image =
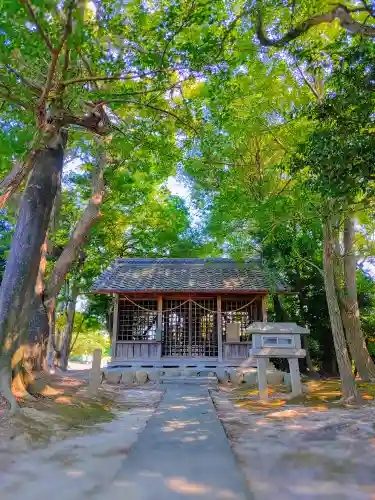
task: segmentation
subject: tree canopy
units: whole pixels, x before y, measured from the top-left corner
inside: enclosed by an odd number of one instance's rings
[[[348,1],[334,6],[329,1],[277,3],[266,0],[251,3],[195,0],[170,2],[57,0],[3,0],[0,11],[0,202],[3,218],[0,228],[0,269],[4,272],[0,298],[0,391],[4,391],[13,356],[25,343],[30,322],[38,312],[45,315],[42,338],[51,337],[55,315],[62,325],[59,350],[68,348],[74,334],[77,297],[86,305],[79,314],[95,317],[105,329],[110,305],[107,298],[94,298],[88,293],[95,277],[116,257],[176,257],[225,255],[238,259],[260,258],[271,280],[284,279],[296,293],[293,297],[271,297],[273,318],[292,319],[312,329],[311,351],[317,368],[335,373],[334,345],[346,397],[355,397],[354,381],[350,386],[352,359],[362,378],[375,376],[375,370],[365,344],[375,336],[372,314],[374,303],[373,267],[370,262],[374,246],[374,25],[375,9],[367,2]],[[168,191],[168,179],[177,177],[190,193],[187,200]],[[25,237],[24,250],[20,248],[19,234]],[[30,223],[38,219],[38,229]]]

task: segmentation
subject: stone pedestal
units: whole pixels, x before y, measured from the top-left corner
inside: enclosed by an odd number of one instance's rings
[[[268,358],[258,358],[257,360],[258,376],[258,383],[260,400],[268,401],[268,398],[267,374],[267,368],[269,360]]]
[[[101,357],[102,353],[101,349],[95,349],[93,352],[92,367],[90,371],[88,390],[93,393],[97,391],[101,383],[102,378],[101,367]]]
[[[302,394],[302,387],[299,368],[299,363],[297,358],[289,358],[288,360],[289,364],[291,381],[292,395],[295,396]]]

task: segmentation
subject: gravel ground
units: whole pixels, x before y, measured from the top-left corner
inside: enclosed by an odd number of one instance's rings
[[[230,392],[211,392],[218,414],[224,426],[234,452],[243,470],[255,500],[268,500],[272,498],[283,500],[375,500],[375,407],[369,405],[356,409],[328,408],[323,405],[312,407],[285,405],[281,407],[270,405],[266,407],[246,408],[230,400]]]

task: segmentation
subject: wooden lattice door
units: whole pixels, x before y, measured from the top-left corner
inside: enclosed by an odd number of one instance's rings
[[[218,354],[218,347],[217,308],[217,304],[216,300],[199,300],[191,302],[192,315],[191,351],[192,357],[216,357]]]
[[[163,314],[162,337],[162,356],[189,356],[189,302],[181,300],[163,300]]]
[[[207,357],[216,357],[218,354],[218,340],[217,313],[216,300],[200,300],[194,301],[190,300],[186,301],[180,300],[165,300],[163,303],[163,319],[162,352],[162,356]]]

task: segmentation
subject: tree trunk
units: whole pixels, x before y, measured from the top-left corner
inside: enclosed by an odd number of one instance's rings
[[[0,361],[2,380],[10,379],[11,364],[15,354],[27,341],[27,330],[31,307],[35,293],[35,289],[41,256],[41,248],[45,239],[55,195],[60,179],[63,163],[63,147],[60,142],[55,148],[44,148],[35,154],[33,168],[21,200],[20,211],[5,270],[0,290]],[[9,393],[4,395],[9,399]]]
[[[282,322],[290,320],[283,307],[279,297],[278,294],[274,294],[273,297],[273,302],[275,317],[275,321],[278,322]]]
[[[47,326],[46,315],[43,306],[44,283],[47,259],[47,240],[46,238],[41,248],[41,255],[37,278],[35,289],[35,295],[33,299],[33,303],[31,309],[31,318],[28,327],[28,343],[29,345],[28,352],[34,355],[34,359],[30,358],[27,362],[32,364],[32,368],[37,371],[41,370],[42,364],[43,349],[46,337],[45,336]]]
[[[316,371],[313,365],[311,358],[309,349],[308,338],[305,336],[303,339],[303,348],[305,349],[306,353],[306,365],[308,369],[310,372],[314,372]]]
[[[55,307],[56,299],[61,289],[67,274],[79,254],[81,247],[86,241],[89,233],[92,227],[100,216],[100,206],[102,202],[104,193],[104,170],[107,159],[105,151],[100,143],[99,148],[98,160],[93,171],[92,186],[92,193],[89,202],[76,226],[68,243],[59,257],[52,271],[52,273],[45,287],[43,295],[43,304],[44,310],[33,309],[37,322],[38,316],[43,315],[44,340],[47,340],[46,359],[44,366],[47,370],[53,369],[54,345],[54,330]],[[50,224],[52,231],[55,226],[55,216],[59,209],[60,202],[57,198],[53,211]],[[59,351],[62,349],[66,354],[69,345],[62,347],[60,344]],[[61,361],[59,357],[57,365],[61,365]],[[68,363],[66,358],[63,364]],[[61,356],[60,351],[57,355]]]
[[[332,332],[336,355],[341,381],[342,392],[344,400],[350,401],[358,398],[358,395],[347,348],[344,330],[341,317],[340,309],[335,287],[334,266],[334,243],[331,217],[327,216],[324,221],[323,226],[324,248],[323,252],[324,272],[324,278],[327,302],[329,313]]]
[[[367,381],[375,377],[375,364],[370,356],[361,330],[360,317],[357,295],[357,288],[356,271],[357,263],[354,249],[355,231],[354,220],[350,217],[346,217],[344,224],[344,292],[341,296],[342,304],[342,317],[350,353],[360,376],[362,380]]]
[[[79,290],[78,286],[73,283],[71,294],[67,308],[66,317],[66,324],[62,338],[61,348],[60,349],[58,363],[59,368],[65,371],[67,370],[70,351],[70,347],[71,343],[74,324],[74,320],[75,316],[76,306]]]
[[[47,317],[48,321],[48,338],[46,350],[46,359],[44,369],[47,371],[52,371],[54,367],[54,350],[56,322],[56,311],[55,307],[57,302],[54,300],[50,302],[50,307],[48,311]]]

